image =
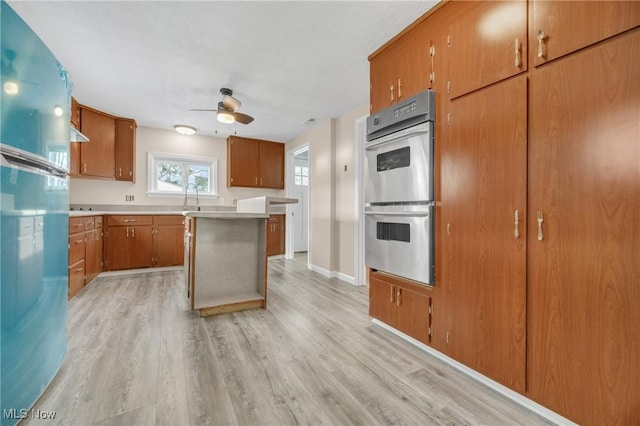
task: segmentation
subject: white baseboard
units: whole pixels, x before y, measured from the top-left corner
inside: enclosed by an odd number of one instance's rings
[[[175,266],[171,267],[162,267],[150,268],[134,269],[113,271],[101,272],[97,277],[107,277],[129,275],[156,272],[173,271],[177,271],[184,270],[184,266]]]
[[[504,396],[553,423],[564,426],[578,426],[577,424],[522,395],[487,377],[461,363],[409,336],[378,320],[373,317],[372,322],[375,326],[380,327],[407,341],[422,350],[444,362],[461,372]]]
[[[340,272],[334,271],[330,271],[324,268],[312,264],[308,264],[309,269],[319,273],[324,276],[328,278],[337,278],[351,285],[355,285],[355,278]]]

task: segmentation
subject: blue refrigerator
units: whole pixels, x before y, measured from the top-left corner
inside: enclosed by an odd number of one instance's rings
[[[0,261],[1,286],[0,299],[1,340],[0,345],[0,398],[1,426],[8,426],[30,416],[30,409],[54,378],[64,359],[67,347],[68,214],[68,176],[70,125],[70,83],[66,72],[46,46],[29,27],[3,0],[0,11],[1,25],[1,127],[0,238],[1,242]]]

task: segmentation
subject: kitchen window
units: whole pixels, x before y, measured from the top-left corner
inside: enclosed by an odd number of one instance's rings
[[[187,186],[189,193],[195,193],[197,187],[198,197],[203,198],[218,198],[217,173],[218,158],[188,156],[168,153],[148,152],[148,188],[147,195],[153,197],[183,197]]]

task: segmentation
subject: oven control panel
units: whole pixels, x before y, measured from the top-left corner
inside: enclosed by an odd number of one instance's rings
[[[418,102],[414,101],[394,110],[393,114],[394,118],[398,118],[402,116],[410,113],[416,110],[417,108],[417,103]]]

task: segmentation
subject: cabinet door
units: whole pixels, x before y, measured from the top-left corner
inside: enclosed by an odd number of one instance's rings
[[[430,301],[429,297],[398,286],[395,287],[395,301],[397,308],[396,328],[406,334],[424,343],[429,343],[429,335],[430,317],[429,313]]]
[[[184,225],[179,225],[167,225],[154,227],[153,238],[153,266],[160,267],[184,265]]]
[[[86,254],[85,258],[86,270],[86,282],[89,283],[101,272],[102,266],[102,245],[103,241],[102,234],[102,229],[95,229],[85,233],[86,241]]]
[[[622,32],[640,25],[640,2],[636,1],[547,1],[533,0],[532,5],[533,27],[530,33],[530,44],[535,66],[539,65],[590,45]]]
[[[135,144],[136,124],[134,120],[124,119],[116,119],[116,126],[115,161],[115,179],[121,181],[126,181],[135,182]]]
[[[467,11],[451,25],[450,50],[451,66],[450,71],[450,92],[451,98],[473,91],[527,70],[527,1],[502,1],[498,2],[468,2]]]
[[[152,255],[153,251],[152,230],[152,226],[137,226],[129,228],[130,235],[129,238],[129,242],[131,249],[131,268],[144,268],[152,266]]]
[[[76,176],[80,175],[80,142],[70,142],[70,151],[69,174],[71,176]]]
[[[227,139],[227,187],[256,187],[259,185],[258,176],[260,170],[259,163],[259,140],[235,137],[231,136]]]
[[[374,114],[390,106],[397,101],[395,94],[395,85],[394,88],[392,82],[396,77],[396,64],[400,63],[401,50],[398,46],[396,41],[377,54],[376,56],[370,59],[370,113]]]
[[[442,147],[442,184],[443,212],[448,221],[443,243],[448,254],[448,284],[451,293],[443,310],[450,310],[453,320],[450,325],[450,356],[510,387],[520,391],[525,390],[526,251],[526,224],[527,132],[527,81],[524,76],[479,91],[451,102],[451,120],[449,140],[446,147]],[[521,224],[515,221],[516,210]]]
[[[390,283],[382,280],[377,279],[371,276],[369,282],[369,315],[385,323],[394,327],[396,326],[396,312],[395,297],[396,287]]]
[[[541,67],[531,74],[529,221],[528,314],[529,318],[528,379],[531,397],[553,410],[581,424],[634,424],[640,419],[640,386],[640,341],[638,327],[640,323],[640,263],[637,258],[640,251],[640,87],[640,29]],[[539,226],[536,218],[539,211],[543,216]]]
[[[108,228],[107,241],[107,270],[114,270],[151,267],[152,249],[152,230],[151,226],[116,226]]]
[[[80,260],[82,261],[77,262],[70,266],[68,271],[69,277],[68,299],[72,299],[85,285],[85,260]]]
[[[81,112],[81,121],[82,131],[91,141],[83,144],[80,149],[80,174],[93,177],[110,178],[114,177],[115,162],[114,158],[115,146],[115,121],[112,117],[82,107]]]
[[[259,186],[265,188],[284,189],[284,144],[276,142],[264,141],[260,141],[259,146],[259,161],[260,165],[259,170]]]
[[[74,99],[76,98],[71,97],[71,108],[70,119],[71,125],[77,129],[80,129],[80,106],[76,100]]]
[[[275,215],[271,215],[267,221],[267,256],[271,256],[275,255],[280,254],[280,223],[279,216]]]
[[[395,83],[397,100],[401,101],[431,87],[430,75],[431,69],[430,40],[425,31],[429,29],[424,25],[420,24],[404,35],[401,40],[400,63],[397,64],[397,75]]]

